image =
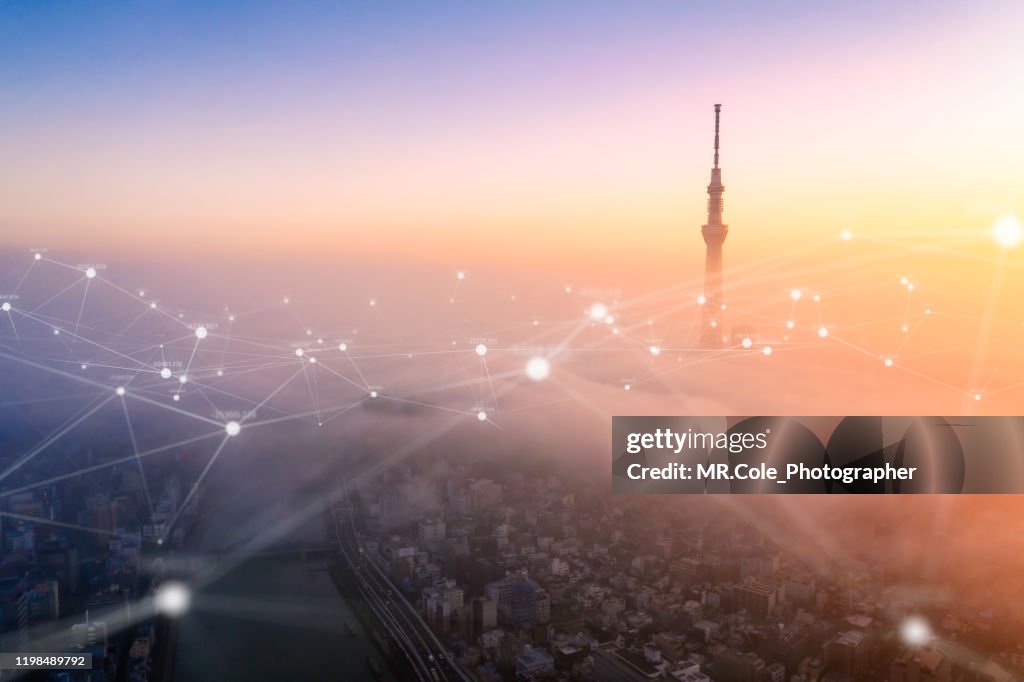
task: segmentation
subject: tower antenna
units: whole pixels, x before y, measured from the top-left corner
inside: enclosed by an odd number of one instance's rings
[[[719,168],[719,138],[720,116],[721,104],[714,104],[715,112],[715,127],[714,150],[714,168]]]

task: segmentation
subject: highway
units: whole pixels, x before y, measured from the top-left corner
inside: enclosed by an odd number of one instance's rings
[[[471,682],[474,678],[459,665],[452,654],[436,636],[417,611],[393,585],[378,565],[365,556],[356,531],[352,508],[348,507],[341,510],[332,510],[335,532],[342,557],[347,563],[367,603],[403,650],[410,662],[417,677],[425,682],[456,680]]]

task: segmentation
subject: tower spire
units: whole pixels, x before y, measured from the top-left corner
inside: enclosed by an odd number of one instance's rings
[[[720,120],[721,104],[715,104],[714,163],[708,188],[708,210],[707,223],[702,226],[702,235],[706,245],[706,264],[705,269],[703,326],[701,332],[701,341],[706,346],[721,346],[723,337],[721,318],[723,308],[722,297],[722,247],[728,233],[728,226],[724,224],[722,219],[724,186],[721,180],[721,171],[719,164]]]
[[[721,104],[715,104],[715,126],[714,149],[714,168],[718,170],[719,164],[719,141],[720,119]]]

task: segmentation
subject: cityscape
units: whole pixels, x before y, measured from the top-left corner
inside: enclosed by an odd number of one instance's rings
[[[468,681],[493,682],[1011,682],[1024,679],[1024,308],[1024,146],[1019,3],[767,3],[507,4],[259,3],[96,4],[10,1],[0,11],[0,207],[0,682]],[[882,441],[882,417],[925,426]],[[736,461],[752,480],[732,479]],[[877,434],[856,431],[878,417]]]

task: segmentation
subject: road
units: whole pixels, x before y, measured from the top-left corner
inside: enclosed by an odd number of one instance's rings
[[[475,679],[459,665],[452,654],[436,636],[417,611],[393,585],[378,565],[366,556],[355,527],[354,513],[351,507],[332,510],[336,536],[343,558],[347,563],[367,601],[377,616],[406,654],[418,678],[426,682],[457,680],[469,682]]]

